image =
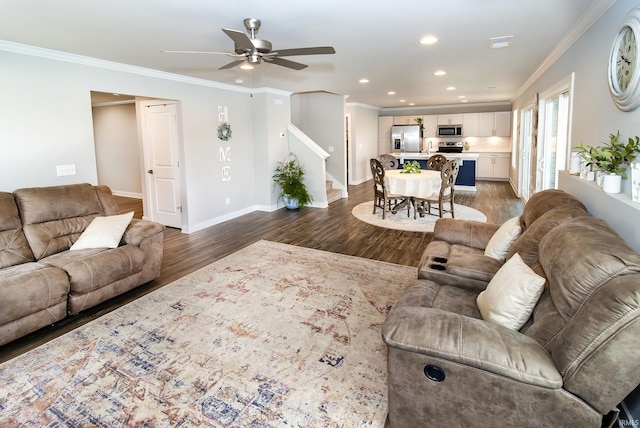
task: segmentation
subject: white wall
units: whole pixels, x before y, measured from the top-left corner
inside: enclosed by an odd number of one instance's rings
[[[264,149],[265,139],[255,142],[254,115],[253,99],[250,89],[179,76],[28,47],[0,41],[0,92],[3,101],[0,105],[0,140],[3,154],[0,158],[0,190],[11,191],[19,187],[44,186],[85,182],[98,184],[93,131],[90,91],[124,94],[177,101],[179,113],[185,219],[186,231],[193,231],[256,209],[256,203],[270,205],[269,201],[256,201],[255,183],[269,183],[272,175],[264,169],[256,169],[265,159],[255,159],[254,152]],[[224,143],[217,139],[217,106],[227,106],[233,139]],[[231,180],[222,182],[219,147],[231,147]],[[269,115],[269,128],[285,130],[288,123],[288,114]],[[56,177],[56,165],[76,163],[76,176]],[[266,142],[269,153],[275,143],[268,137]],[[273,91],[279,96],[283,96],[282,91]],[[225,204],[228,196],[231,204]],[[287,109],[286,101],[281,108]]]
[[[351,115],[352,121],[351,138],[349,150],[350,161],[349,170],[349,176],[350,184],[358,184],[372,178],[369,160],[378,156],[379,147],[378,146],[378,118],[380,111],[378,108],[356,103],[348,103],[345,110]]]
[[[93,107],[93,123],[97,168],[98,184],[109,186],[116,195],[142,198],[142,181],[140,157],[140,148],[138,143],[136,109],[135,104],[132,102],[128,104],[102,105]]]
[[[345,122],[345,104],[343,96],[324,92],[312,92],[291,95],[291,122],[305,133],[323,149],[331,155],[326,161],[326,171],[339,182],[337,187],[346,186],[346,169]]]
[[[640,108],[630,112],[622,112],[615,105],[609,93],[607,79],[607,69],[609,53],[615,36],[627,13],[633,7],[638,6],[638,2],[633,0],[618,0],[586,33],[563,54],[550,68],[513,102],[514,108],[521,109],[533,99],[535,92],[542,93],[575,72],[571,148],[582,143],[586,145],[597,145],[608,140],[608,135],[619,130],[624,139],[640,134]],[[636,211],[637,216],[629,218],[625,225],[606,217],[607,208],[599,206],[587,207],[592,212],[596,212],[611,225],[616,224],[615,229],[623,237],[635,236],[640,215],[640,205]],[[623,195],[630,199],[631,191],[628,179],[623,184]],[[640,242],[630,242],[631,245],[640,248]]]

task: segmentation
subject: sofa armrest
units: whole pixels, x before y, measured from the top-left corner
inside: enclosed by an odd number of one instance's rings
[[[164,226],[158,223],[137,219],[133,219],[123,235],[122,242],[129,245],[139,246],[143,240],[147,238],[163,232]]]
[[[518,332],[478,319],[470,318],[451,312],[431,308],[413,307],[400,307],[391,312],[383,324],[382,335],[387,346],[410,352],[418,353],[473,367],[529,384],[554,389],[562,387],[563,381],[549,353],[535,340]]]
[[[445,241],[451,244],[457,244],[484,250],[489,241],[493,235],[501,225],[468,220],[445,218],[437,219],[434,229],[434,233],[433,240],[440,240]]]

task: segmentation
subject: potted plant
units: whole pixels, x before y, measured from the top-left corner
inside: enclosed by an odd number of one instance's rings
[[[610,193],[619,193],[621,188],[621,180],[627,178],[626,173],[626,166],[636,158],[635,152],[640,151],[640,137],[629,138],[627,144],[620,142],[620,134],[618,133],[609,135],[609,142],[597,147],[580,145],[576,147],[586,161],[588,165],[593,165],[606,173],[603,179],[603,191]]]
[[[285,204],[288,209],[295,209],[303,207],[312,201],[312,197],[308,191],[302,179],[305,173],[296,156],[291,152],[287,159],[277,163],[273,177],[273,181],[280,186],[281,190],[279,198],[282,198]]]

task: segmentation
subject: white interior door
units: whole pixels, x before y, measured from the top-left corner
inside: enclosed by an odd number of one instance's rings
[[[143,129],[143,138],[145,169],[145,183],[147,191],[147,201],[150,208],[148,215],[150,220],[172,227],[182,228],[182,212],[178,134],[176,106],[175,102],[156,102],[144,102],[142,107],[144,112]]]
[[[518,170],[519,172],[519,193],[523,201],[527,201],[530,196],[531,161],[530,156],[532,145],[533,132],[532,124],[533,108],[529,107],[522,111],[520,131],[520,150]]]

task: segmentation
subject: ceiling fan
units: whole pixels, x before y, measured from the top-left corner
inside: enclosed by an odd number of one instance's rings
[[[219,68],[218,70],[229,69],[242,64],[241,68],[246,66],[246,68],[253,68],[252,65],[259,64],[263,61],[273,64],[297,70],[305,69],[307,65],[297,62],[282,58],[282,57],[308,55],[331,54],[335,54],[335,49],[330,46],[284,49],[272,50],[272,45],[269,41],[257,38],[257,34],[261,24],[261,20],[254,18],[247,18],[243,20],[248,35],[243,32],[231,29],[221,29],[234,41],[234,53],[220,52],[192,51],[161,51],[165,53],[208,54],[221,54],[237,58],[239,58]]]

